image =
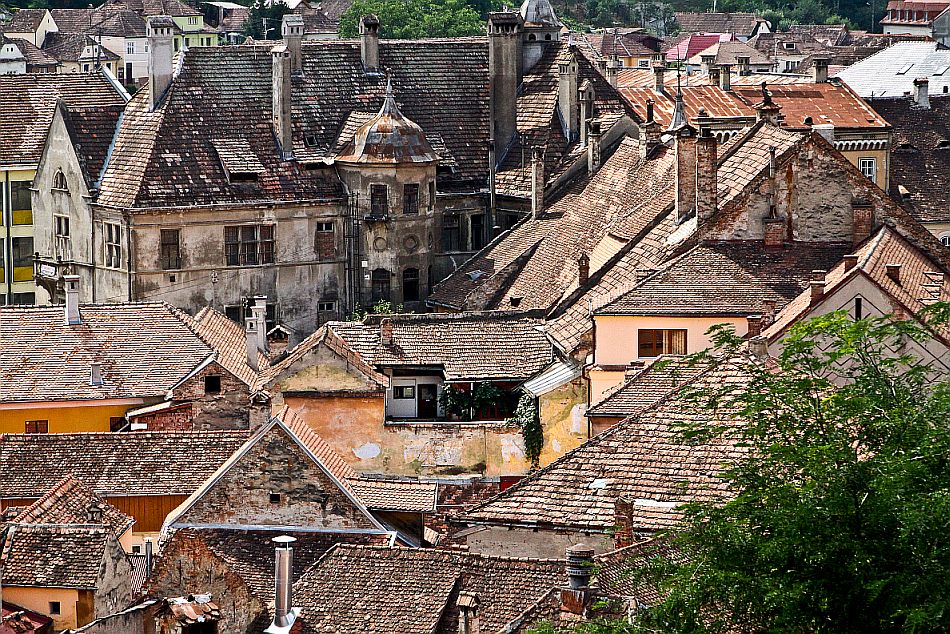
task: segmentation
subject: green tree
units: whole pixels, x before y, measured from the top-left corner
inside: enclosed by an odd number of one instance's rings
[[[722,475],[736,496],[722,505],[697,504],[687,507],[684,524],[673,539],[688,563],[657,560],[642,573],[661,585],[667,599],[644,614],[641,626],[650,631],[691,632],[933,632],[950,630],[950,381],[947,375],[914,356],[909,341],[928,342],[933,331],[912,321],[872,319],[854,321],[839,311],[796,326],[787,338],[776,368],[752,367],[750,384],[740,391],[696,393],[697,405],[733,412],[740,424],[717,428],[683,426],[684,443],[722,436],[749,448],[747,457],[725,468]],[[940,303],[925,312],[930,328],[943,328],[948,322],[948,306]],[[738,344],[734,336],[718,333],[719,350],[727,353]]]
[[[291,11],[284,2],[276,1],[266,4],[262,0],[258,0],[250,8],[248,17],[243,26],[243,34],[258,40],[274,40],[281,39],[281,24],[283,16]]]
[[[436,37],[457,37],[479,35],[485,33],[485,24],[478,11],[462,0],[356,0],[353,4],[341,17],[339,33],[342,38],[356,38],[359,33],[359,20],[366,14],[376,14],[380,20],[380,37],[392,39],[416,39]]]

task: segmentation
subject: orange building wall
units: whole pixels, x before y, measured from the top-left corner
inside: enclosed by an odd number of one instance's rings
[[[138,400],[137,404],[126,403],[102,405],[54,407],[27,407],[12,409],[0,409],[0,433],[25,433],[25,421],[47,420],[49,433],[87,432],[110,431],[110,417],[123,417],[129,409],[142,403]]]

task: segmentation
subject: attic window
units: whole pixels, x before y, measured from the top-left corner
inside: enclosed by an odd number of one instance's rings
[[[282,494],[278,493],[273,493],[273,492],[269,494],[269,499],[270,503],[275,504],[277,504],[281,503],[282,499]]]
[[[65,175],[61,169],[54,175],[52,187],[53,189],[68,192],[68,184]]]
[[[806,116],[803,120],[803,124],[806,125],[813,125],[813,118],[810,116]]]
[[[317,147],[318,143],[317,138],[315,134],[305,134],[304,139],[306,147],[312,148]]]
[[[218,375],[209,375],[204,377],[204,390],[205,394],[219,394],[221,391],[221,377]]]
[[[783,47],[787,50],[794,50],[796,45],[792,42],[785,42],[784,44],[783,42]]]
[[[911,143],[904,142],[899,144],[896,148],[897,151],[910,152],[916,151],[917,148]]]
[[[259,177],[265,170],[264,166],[251,148],[247,140],[242,138],[220,138],[212,141],[222,166],[230,182],[248,182],[257,181]]]

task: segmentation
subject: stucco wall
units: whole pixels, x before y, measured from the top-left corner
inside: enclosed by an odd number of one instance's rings
[[[110,431],[110,417],[124,417],[126,411],[141,404],[140,400],[135,405],[126,403],[99,405],[92,402],[87,406],[61,407],[44,407],[42,403],[34,404],[30,403],[20,407],[0,409],[0,433],[25,433],[25,421],[47,420],[49,432],[56,433],[98,431]]]
[[[218,364],[213,362],[176,389],[173,396],[175,400],[192,400],[194,412],[191,429],[248,429],[250,397],[248,386]],[[219,393],[205,393],[205,376],[220,376],[221,389]]]
[[[95,618],[108,615],[126,607],[130,601],[132,589],[131,584],[131,568],[125,552],[119,542],[114,539],[109,539],[106,546],[106,550],[101,567],[93,604],[94,612],[91,617]]]
[[[71,589],[18,587],[3,585],[3,600],[47,616],[53,619],[55,632],[79,626],[77,619],[77,603],[79,599],[79,591]],[[61,602],[61,614],[52,616],[49,612],[49,603],[55,601]]]
[[[585,415],[588,398],[586,381],[581,377],[539,397],[539,410],[544,436],[544,443],[540,459],[541,466],[546,465],[578,446],[588,439],[588,427]]]
[[[706,332],[710,327],[720,324],[733,324],[738,335],[744,335],[747,331],[746,319],[736,317],[673,317],[659,316],[655,317],[643,316],[595,316],[596,343],[595,352],[595,361],[596,365],[615,366],[624,366],[632,361],[640,359],[638,351],[638,329],[687,329],[687,354],[707,349],[712,343]]]

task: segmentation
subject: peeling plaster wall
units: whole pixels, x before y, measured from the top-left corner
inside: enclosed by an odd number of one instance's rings
[[[585,414],[587,409],[588,395],[586,381],[579,377],[573,381],[539,397],[539,409],[544,435],[544,443],[540,459],[541,466],[545,466],[581,444],[588,439],[588,426]]]

